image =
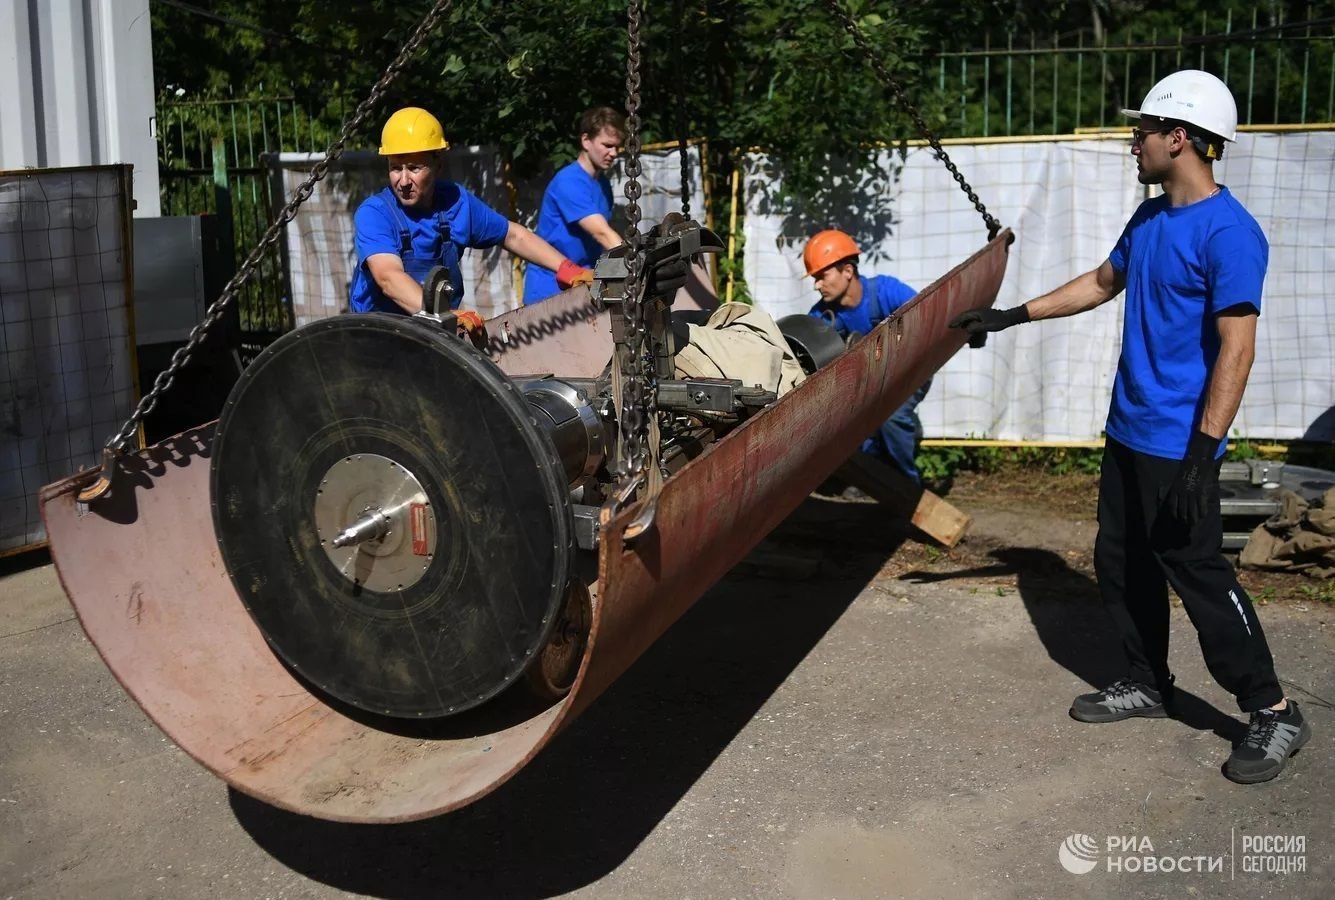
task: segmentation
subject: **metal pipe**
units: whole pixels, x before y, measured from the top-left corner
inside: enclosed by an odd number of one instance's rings
[[[1077,126],[1082,120],[1082,100],[1083,78],[1083,31],[1077,35],[1078,48],[1080,51],[1077,55],[1076,105],[1075,120]]]
[[[1305,124],[1308,87],[1310,52],[1311,27],[1308,23],[1305,33],[1306,40],[1304,44],[1303,61],[1303,71],[1301,87],[1300,112],[1300,122]],[[1309,0],[1306,10],[1308,22],[1310,23],[1311,13],[1311,4]]]
[[[1037,105],[1036,96],[1036,58],[1030,55],[1029,64],[1029,113],[1028,134],[1033,134],[1035,130],[1035,110]],[[1031,30],[1031,50],[1036,47],[1036,36]]]
[[[1226,23],[1225,34],[1230,38],[1224,42],[1224,56],[1222,80],[1227,84],[1228,83],[1231,52],[1232,18],[1232,10],[1230,8],[1226,10]]]
[[[982,101],[982,110],[983,116],[982,133],[985,137],[989,135],[990,89],[990,70],[991,54],[984,55],[983,63],[984,67]],[[985,35],[985,49],[990,49],[990,35]]]
[[[725,296],[725,302],[731,303],[733,299],[735,276],[736,238],[738,218],[738,207],[741,178],[741,167],[742,163],[740,159],[735,161],[731,179],[731,193],[728,247],[728,273]]]
[[[1052,61],[1052,94],[1051,98],[1052,120],[1052,132],[1057,134],[1058,128],[1058,115],[1057,111],[1059,105],[1057,101],[1058,96],[1058,71],[1060,67],[1057,59],[1053,56]],[[1055,51],[1058,46],[1058,36],[1054,31],[1053,38],[1053,45]],[[1078,121],[1074,124],[1079,125]]]
[[[1253,42],[1249,51],[1248,93],[1246,119],[1247,123],[1251,124],[1253,120],[1252,115],[1254,91],[1255,87],[1255,68],[1256,44]],[[1252,30],[1256,29],[1258,10],[1254,6],[1252,18]]]
[[[1013,74],[1013,53],[1008,53],[1006,69],[1006,131],[1008,135],[1013,133],[1012,124],[1012,96]],[[1013,51],[1013,31],[1008,31],[1007,38],[1008,51]]]

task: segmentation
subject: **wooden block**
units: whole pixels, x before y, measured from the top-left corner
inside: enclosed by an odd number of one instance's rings
[[[855,454],[836,471],[835,476],[858,488],[885,506],[894,514],[909,519],[915,527],[947,548],[954,547],[966,532],[972,521],[970,516],[956,508],[942,498],[916,484],[891,465],[860,452]]]

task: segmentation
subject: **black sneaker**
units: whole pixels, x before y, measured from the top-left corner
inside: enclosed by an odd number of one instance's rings
[[[1281,712],[1265,709],[1252,713],[1247,733],[1243,741],[1232,753],[1225,766],[1225,774],[1230,780],[1246,784],[1262,782],[1275,778],[1284,768],[1289,758],[1299,750],[1311,737],[1311,731],[1295,701],[1289,700],[1287,708]]]
[[[1168,714],[1163,698],[1159,691],[1125,677],[1101,691],[1077,696],[1069,711],[1072,718],[1082,722],[1097,723],[1112,722],[1134,717],[1165,718]]]

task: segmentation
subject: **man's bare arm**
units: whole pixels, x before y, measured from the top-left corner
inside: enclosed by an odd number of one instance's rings
[[[400,256],[390,253],[377,253],[366,258],[366,266],[374,281],[383,293],[406,312],[411,314],[422,310],[422,285],[406,273]]]
[[[1125,277],[1106,259],[1099,267],[1081,275],[1053,291],[1026,303],[1030,320],[1057,318],[1071,316],[1093,309],[1117,296],[1125,286]]]
[[[527,261],[556,272],[565,260],[564,256],[546,241],[521,224],[510,221],[508,231],[503,243],[504,248],[509,252]]]
[[[1248,303],[1228,309],[1218,315],[1215,320],[1221,344],[1218,356],[1210,376],[1199,430],[1215,438],[1225,437],[1238,410],[1255,356],[1255,342],[1258,314]]]
[[[602,214],[595,213],[578,220],[577,225],[585,231],[599,243],[606,251],[621,245],[623,241],[622,237],[612,228],[606,218]]]

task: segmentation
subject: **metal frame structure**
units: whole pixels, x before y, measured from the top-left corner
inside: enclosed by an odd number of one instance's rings
[[[1007,33],[1002,47],[987,34],[982,49],[939,50],[936,61],[938,89],[958,111],[951,117],[956,135],[981,137],[1050,134],[1119,122],[1118,108],[1137,103],[1145,89],[1163,74],[1183,67],[1210,69],[1230,84],[1239,99],[1240,122],[1250,125],[1269,121],[1286,125],[1335,120],[1335,17],[1315,16],[1309,3],[1305,19],[1285,21],[1281,4],[1276,23],[1263,25],[1258,4],[1252,8],[1250,24],[1239,28],[1230,9],[1212,17],[1204,13],[1199,22],[1170,34],[1128,28],[1112,34],[1106,31],[1087,42],[1085,30],[1070,36]],[[1073,96],[1073,111],[1060,109],[1059,96]]]

